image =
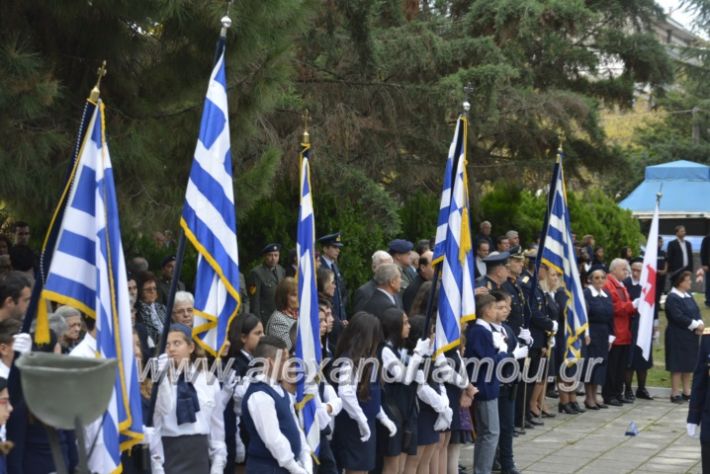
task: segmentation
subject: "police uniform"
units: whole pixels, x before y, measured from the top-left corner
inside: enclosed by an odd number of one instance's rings
[[[388,251],[391,255],[404,254],[409,254],[413,248],[413,243],[409,241],[401,239],[394,239],[388,243]],[[400,292],[404,292],[414,281],[417,275],[414,269],[409,265],[402,266],[398,264],[401,276],[401,283]]]
[[[336,261],[331,261],[321,253],[320,260],[321,266],[334,272],[336,290],[332,299],[332,312],[337,322],[347,319],[346,307],[347,303],[347,291],[342,274]],[[324,247],[331,246],[341,248],[345,245],[342,243],[340,231],[323,236],[317,240]],[[339,323],[334,332],[339,333]]]
[[[285,277],[285,269],[278,264],[273,268],[268,267],[263,263],[251,270],[247,280],[251,312],[259,317],[265,327],[269,318],[276,308],[275,305],[275,292],[278,285]],[[271,252],[275,252],[280,250],[280,244],[268,244],[262,251],[262,255]]]
[[[710,407],[710,390],[708,390],[708,382],[710,378],[710,328],[704,330],[701,339],[696,366],[693,377],[692,387],[688,410],[687,420],[689,432],[691,435],[691,429],[695,432],[695,428],[691,425],[696,425],[700,427],[700,438],[702,462],[702,472],[710,472],[710,417],[707,412]]]

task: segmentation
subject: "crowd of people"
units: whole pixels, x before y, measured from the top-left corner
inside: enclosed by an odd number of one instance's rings
[[[299,307],[295,252],[290,252],[283,267],[281,245],[272,242],[263,247],[261,263],[240,279],[241,308],[230,329],[228,349],[220,359],[229,363],[230,376],[216,380],[214,374],[201,368],[198,361],[206,356],[192,338],[194,298],[180,281],[169,316],[167,309],[176,256],[167,255],[153,274],[145,257],[131,257],[127,263],[136,356],[143,368],[152,361],[175,376],[141,381],[146,441],[123,455],[123,472],[182,473],[286,472],[293,473],[460,473],[460,447],[474,443],[473,473],[517,473],[512,440],[556,416],[570,416],[652,398],[645,383],[652,360],[645,360],[636,344],[642,260],[630,246],[607,264],[604,252],[588,234],[575,244],[589,323],[580,333],[581,347],[571,360],[565,335],[567,294],[558,271],[542,262],[536,272],[537,244],[524,245],[514,229],[494,239],[490,222],[482,222],[475,240],[476,319],[463,325],[461,345],[435,354],[433,339],[435,324],[427,319],[428,306],[436,307],[432,242],[397,239],[372,254],[372,278],[353,291],[347,288],[339,263],[340,252],[347,248],[339,232],[318,239],[317,274],[321,345],[325,376],[314,381],[308,392],[315,399],[320,430],[319,454],[313,457],[299,417],[288,357],[294,353]],[[30,298],[38,257],[29,247],[29,225],[17,222],[14,241],[0,235],[0,423],[8,423],[0,447],[0,472],[39,474],[54,471],[46,433],[18,398],[8,395],[8,380],[15,356],[35,349],[86,357],[96,357],[95,321],[70,306],[56,307],[50,317],[51,343],[38,348],[20,329]],[[694,277],[708,272],[707,254],[702,257],[703,268],[693,274],[692,251],[681,226],[666,251],[658,250],[656,309],[667,279],[672,283],[666,300],[666,368],[672,375],[672,403],[683,403],[690,398],[690,374],[695,367],[703,321],[690,289]],[[61,431],[61,447],[70,470],[77,466],[76,439],[72,431]],[[153,382],[159,385],[152,419],[147,418]],[[175,368],[194,369],[197,375],[189,378]],[[263,369],[255,375],[251,370],[258,359]],[[558,399],[557,411],[548,406],[549,398]],[[161,351],[161,340],[167,332],[167,345]]]

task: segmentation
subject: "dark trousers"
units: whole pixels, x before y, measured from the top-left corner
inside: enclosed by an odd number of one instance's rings
[[[629,358],[630,345],[623,345],[621,346],[613,346],[609,352],[606,379],[602,389],[602,395],[604,400],[608,400],[622,396],[625,377],[626,366]]]
[[[516,384],[516,394],[514,406],[514,426],[521,427],[523,426],[523,421],[524,415],[527,411],[528,404],[530,393],[526,384],[524,382]],[[518,360],[520,372],[522,375],[524,368],[525,359]]]
[[[498,400],[498,406],[500,433],[498,442],[499,454],[499,461],[501,465],[502,471],[512,470],[515,466],[513,454],[513,433],[515,422],[516,386],[505,385],[500,387],[500,394]]]
[[[705,304],[706,306],[710,306],[710,273],[706,273],[708,274],[705,274]]]
[[[701,448],[702,470],[702,474],[710,474],[710,443],[701,443]]]

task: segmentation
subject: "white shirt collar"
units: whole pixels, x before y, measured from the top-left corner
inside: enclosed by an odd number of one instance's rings
[[[241,349],[241,353],[245,356],[247,360],[251,361],[253,358],[253,356],[249,353],[243,349]]]
[[[476,323],[482,326],[488,330],[488,331],[493,332],[493,329],[492,324],[482,319],[478,319],[477,318]]]
[[[675,287],[674,286],[671,290],[671,293],[673,293],[682,298],[688,298],[692,296],[688,293],[685,293],[679,290]]]
[[[279,387],[280,389],[280,385],[277,381],[270,377],[266,374],[262,372],[261,372],[254,377],[254,381],[257,382],[262,382],[272,387]]]
[[[394,296],[386,290],[382,288],[378,287],[377,290],[381,291],[383,293],[388,297],[391,302],[396,304],[396,302]]]
[[[591,285],[587,288],[589,288],[591,293],[593,297],[600,297],[598,296],[604,297],[608,297],[608,295],[602,290],[597,290],[592,286]]]
[[[630,279],[632,285],[635,286],[641,285],[640,284],[640,279],[638,280],[634,280],[632,277],[631,280]]]

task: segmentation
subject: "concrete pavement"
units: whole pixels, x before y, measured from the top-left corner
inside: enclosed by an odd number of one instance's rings
[[[679,405],[669,403],[669,389],[650,390],[657,399],[652,401],[638,400],[633,404],[575,415],[558,414],[555,418],[543,420],[546,425],[527,430],[526,434],[514,439],[514,450],[516,465],[521,472],[533,474],[574,473],[614,474],[631,473],[701,473],[699,440],[689,438],[686,433],[687,403]],[[461,463],[472,473],[473,445],[462,450]],[[624,435],[630,421],[636,422],[640,434],[634,437]],[[548,407],[557,413],[557,400],[547,399]]]

